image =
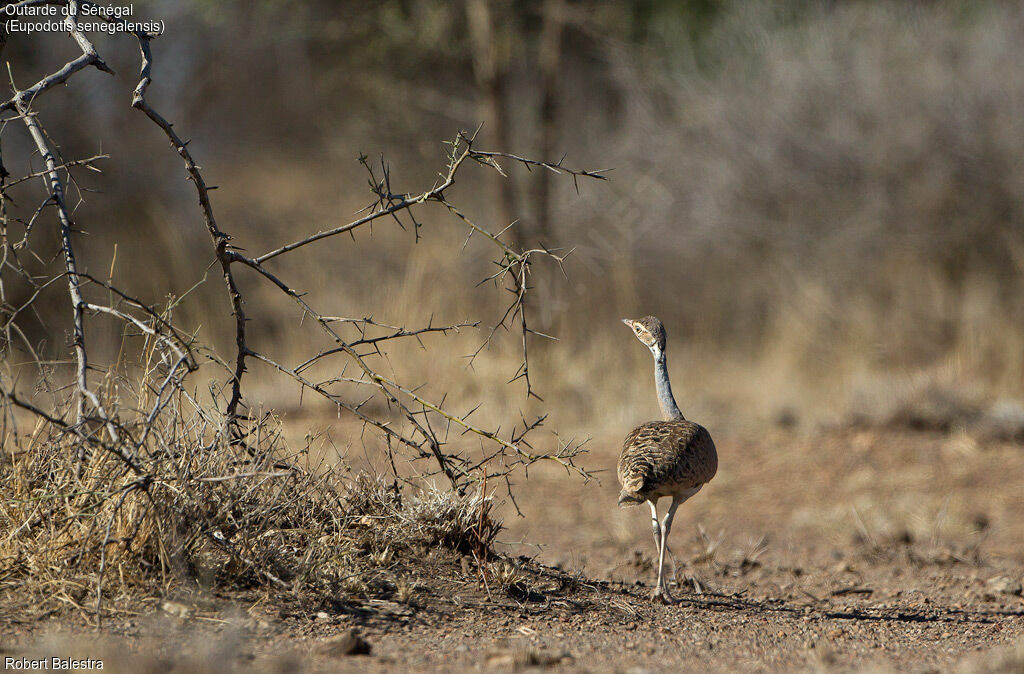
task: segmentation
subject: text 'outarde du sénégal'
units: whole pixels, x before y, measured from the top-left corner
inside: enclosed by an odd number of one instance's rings
[[[3,14],[7,16],[40,17],[71,16],[72,10],[71,2],[63,6],[53,5],[26,5],[16,4],[6,5],[3,9]],[[78,16],[91,16],[115,18],[122,18],[134,16],[134,2],[127,5],[112,5],[104,6],[88,3],[79,3],[77,8]]]
[[[83,32],[100,32],[110,34],[121,32],[142,32],[150,34],[162,34],[165,29],[164,21],[160,20],[133,21],[134,11],[134,3],[123,5],[98,5],[90,3],[69,3],[63,5],[45,4],[19,4],[7,5],[0,9],[0,21],[9,34],[27,34],[43,32],[63,32],[73,28]],[[69,26],[69,21],[73,21],[75,26]]]

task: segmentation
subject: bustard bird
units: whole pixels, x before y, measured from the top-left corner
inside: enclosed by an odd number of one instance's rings
[[[658,571],[657,584],[652,597],[668,603],[672,601],[664,576],[664,559],[673,518],[678,506],[698,492],[716,474],[718,461],[715,445],[706,428],[684,418],[677,405],[670,386],[666,357],[666,332],[660,320],[651,315],[638,320],[622,319],[639,340],[649,348],[654,358],[656,391],[664,420],[647,422],[637,427],[627,436],[619,459],[617,473],[622,488],[618,501],[620,507],[646,502],[650,504],[653,531],[658,553]],[[656,503],[663,496],[671,496],[671,503],[660,523]]]

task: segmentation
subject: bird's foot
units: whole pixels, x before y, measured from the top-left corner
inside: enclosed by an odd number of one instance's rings
[[[657,586],[652,593],[651,599],[655,601],[659,601],[667,605],[675,604],[675,601],[668,591],[667,587],[661,586]]]

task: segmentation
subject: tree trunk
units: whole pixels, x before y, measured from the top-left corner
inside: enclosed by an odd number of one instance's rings
[[[484,134],[491,139],[495,150],[507,152],[511,150],[507,108],[505,99],[508,75],[508,59],[501,36],[496,33],[495,17],[491,0],[466,0],[466,14],[471,44],[474,74],[479,93],[479,113],[484,124]],[[512,179],[493,172],[496,195],[497,215],[501,229],[511,223],[517,216],[515,185]],[[506,235],[512,249],[523,250],[525,238],[518,226],[511,228]]]
[[[557,99],[562,50],[562,38],[566,8],[564,0],[545,0],[543,7],[543,20],[538,53],[541,86],[539,155],[547,161],[554,161],[557,136]],[[534,178],[534,203],[536,228],[535,235],[545,246],[552,246],[551,207],[551,172],[542,170],[537,172]]]

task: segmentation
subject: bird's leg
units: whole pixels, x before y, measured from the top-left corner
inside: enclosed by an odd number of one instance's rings
[[[656,586],[652,594],[652,599],[659,599],[666,603],[670,603],[671,599],[664,581],[664,563],[665,541],[664,528],[661,528],[661,535],[659,539],[658,552],[658,570]]]
[[[655,500],[650,500],[649,503],[651,510],[652,529],[655,543],[658,551],[659,560],[662,558],[661,548],[662,544],[662,531],[659,519]],[[659,561],[658,575],[656,587],[651,598],[658,598],[661,596],[662,580],[662,568]]]
[[[678,571],[674,553],[666,542],[666,552],[670,566],[670,573],[667,574],[669,578],[674,581],[678,581]]]
[[[671,603],[673,600],[664,581],[664,558],[667,547],[667,542],[675,512],[682,500],[674,495],[671,503],[660,526],[661,532],[661,538],[659,548],[659,560],[658,583],[655,592],[655,596],[660,598],[666,603]]]
[[[661,534],[661,530],[655,501],[648,501],[651,509],[652,527],[656,547],[660,550]]]
[[[680,505],[688,500],[701,489],[703,484],[687,492],[676,496],[673,500],[670,510],[673,516],[676,508]],[[668,553],[672,568],[671,576],[673,580],[678,580],[677,575],[678,571],[675,556],[667,542],[668,535],[666,532],[666,552]],[[671,519],[666,512],[667,526],[671,527]]]

